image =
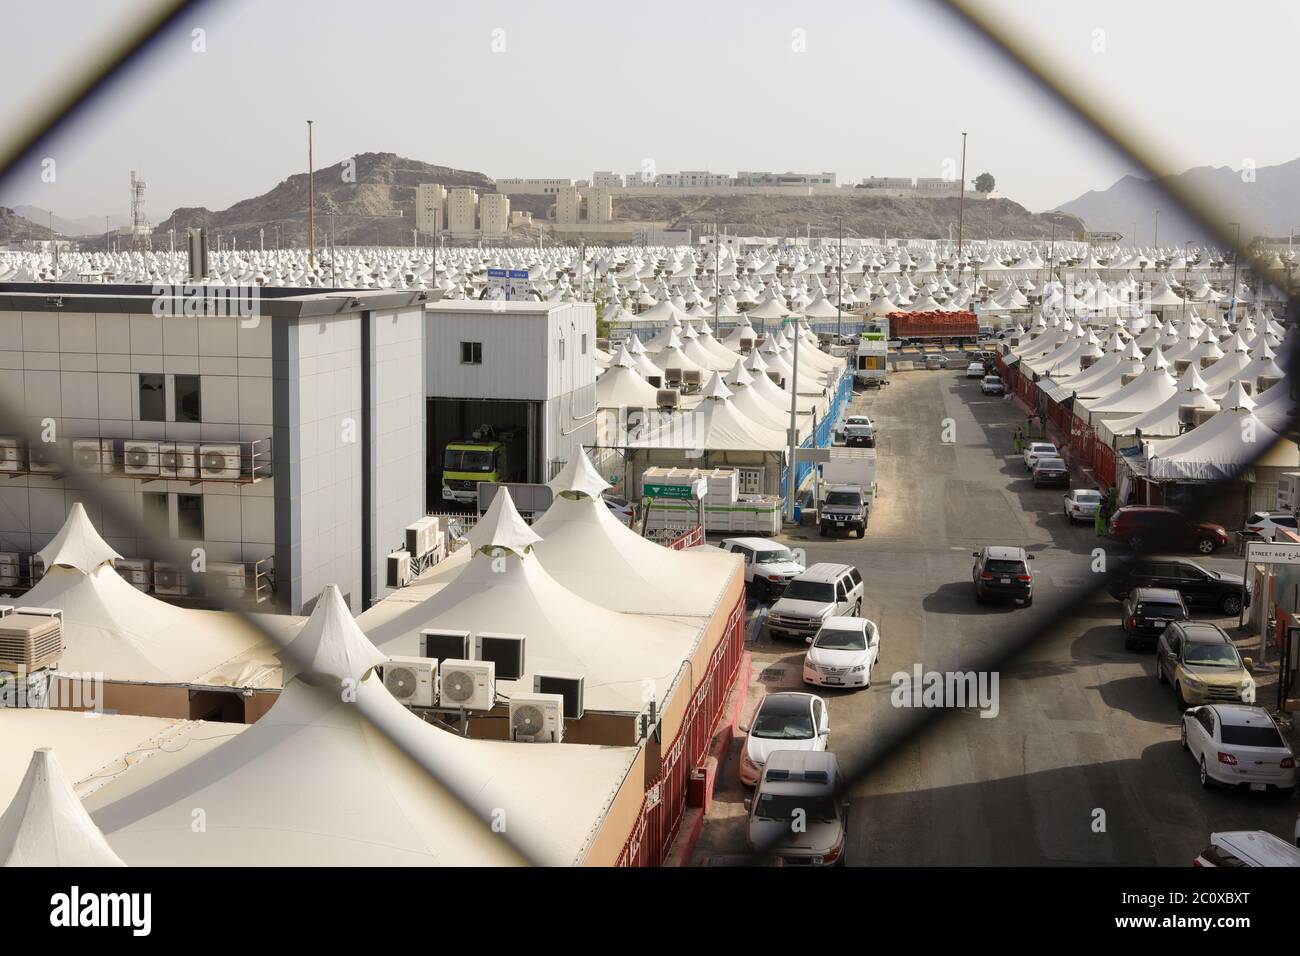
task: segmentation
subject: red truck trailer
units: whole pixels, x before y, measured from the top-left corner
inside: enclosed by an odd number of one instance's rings
[[[904,344],[924,343],[963,344],[978,341],[979,325],[976,313],[969,311],[944,311],[910,312],[901,311],[888,313],[890,335]]]

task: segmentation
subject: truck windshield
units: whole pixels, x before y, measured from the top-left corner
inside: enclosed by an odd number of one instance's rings
[[[795,561],[795,557],[793,553],[786,549],[775,549],[777,550],[761,551],[756,553],[756,563],[761,564],[770,564],[791,562]]]
[[[789,585],[783,596],[794,600],[804,600],[822,603],[831,603],[834,599],[834,587],[829,583],[800,580],[796,578]]]
[[[834,801],[831,797],[819,795],[780,795],[767,793],[760,796],[755,807],[754,814],[756,818],[782,821],[795,819],[795,813],[801,811],[802,819],[818,822],[831,822],[838,818]]]
[[[487,450],[466,450],[449,448],[445,450],[444,465],[444,470],[455,472],[486,473],[492,472],[494,468],[494,453]]]
[[[833,491],[826,494],[825,501],[826,505],[841,506],[859,506],[861,503],[861,496],[856,492],[841,492]]]

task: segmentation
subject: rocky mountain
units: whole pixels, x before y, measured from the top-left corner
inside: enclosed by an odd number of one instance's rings
[[[1248,240],[1258,235],[1287,236],[1292,227],[1300,225],[1300,158],[1283,164],[1258,168],[1247,174],[1229,167],[1197,167],[1167,178],[1232,210],[1234,220],[1240,220],[1243,240]],[[1174,246],[1189,241],[1201,243],[1208,239],[1204,229],[1189,219],[1160,192],[1150,180],[1127,175],[1106,190],[1090,191],[1056,208],[1080,216],[1093,231],[1114,231],[1123,234],[1125,242],[1133,242],[1136,223],[1138,244],[1149,245],[1155,238],[1162,245]],[[1153,236],[1156,221],[1154,210],[1159,209],[1158,235]]]
[[[48,239],[54,235],[48,227],[32,221],[20,215],[13,209],[0,205],[0,244],[20,241],[24,239]]]
[[[105,229],[105,216],[84,216],[70,219],[56,215],[53,218],[53,230],[61,235],[70,237],[87,236],[103,236]],[[49,209],[30,205],[18,205],[13,208],[15,213],[33,222],[47,225],[51,222]],[[108,216],[109,227],[114,230],[127,224],[127,217],[119,213]]]

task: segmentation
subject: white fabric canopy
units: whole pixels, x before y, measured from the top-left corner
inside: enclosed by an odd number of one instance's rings
[[[113,850],[93,822],[65,777],[52,749],[43,747],[33,752],[25,775],[6,811],[0,817],[0,867],[119,867],[125,865]]]

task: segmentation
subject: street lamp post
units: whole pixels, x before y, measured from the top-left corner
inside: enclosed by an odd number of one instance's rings
[[[1228,224],[1235,227],[1234,249],[1233,250],[1234,258],[1232,278],[1232,286],[1229,311],[1229,322],[1236,322],[1235,309],[1238,291],[1237,283],[1238,267],[1240,256],[1240,222],[1231,222]]]
[[[842,299],[843,289],[842,216],[836,217],[838,235],[837,264],[837,345],[842,337]]]
[[[1155,208],[1154,212],[1153,233],[1153,246],[1157,247],[1157,256],[1158,254],[1158,218],[1160,210]]]

